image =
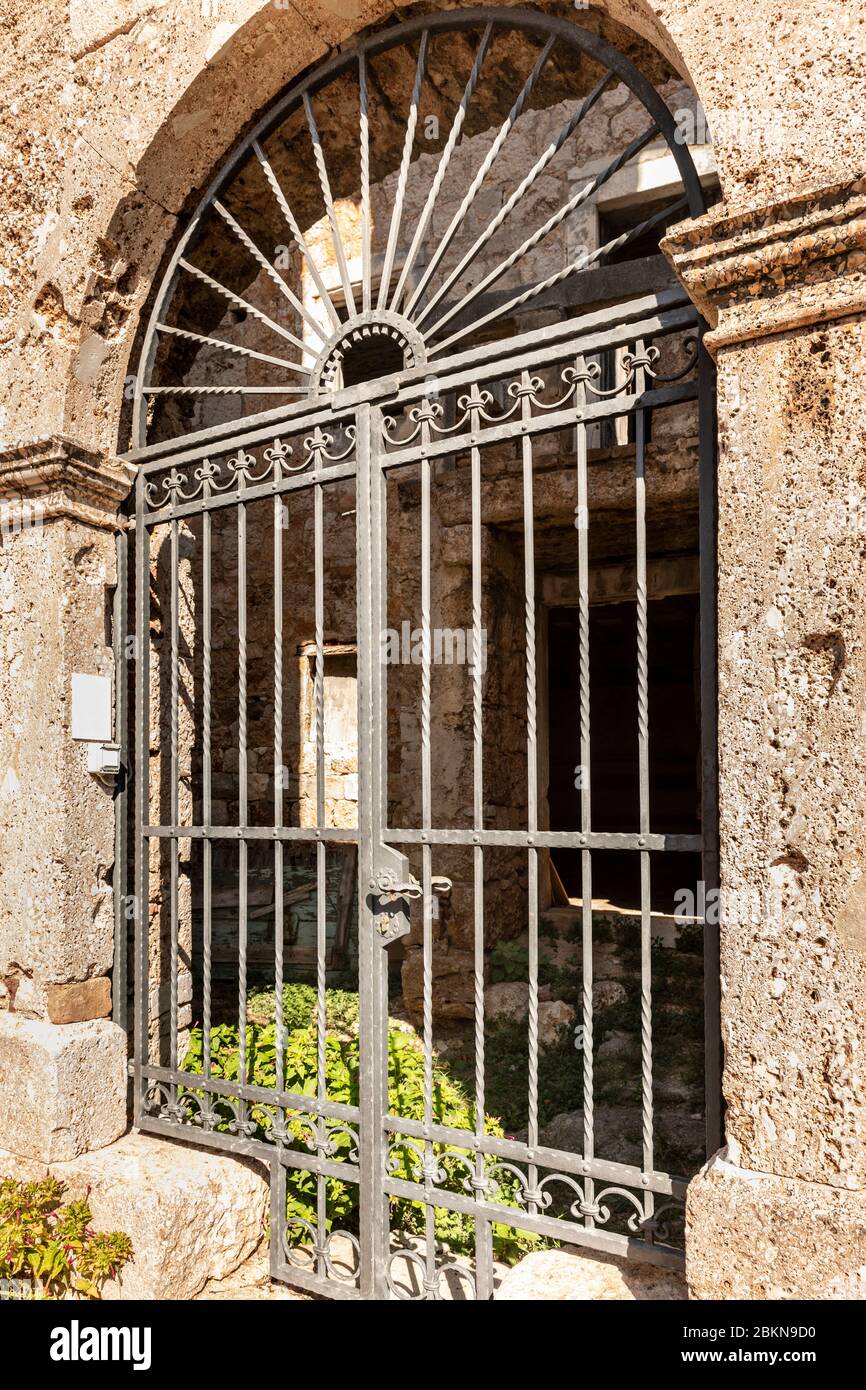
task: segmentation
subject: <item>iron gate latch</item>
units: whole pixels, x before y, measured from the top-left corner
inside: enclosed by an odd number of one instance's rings
[[[423,886],[411,872],[405,855],[389,846],[382,846],[380,851],[392,861],[390,865],[383,865],[369,882],[371,905],[376,921],[376,928],[385,945],[407,934],[410,929],[409,901],[423,898]],[[435,875],[430,881],[431,893],[437,895],[445,895],[451,891],[452,886],[451,879]]]

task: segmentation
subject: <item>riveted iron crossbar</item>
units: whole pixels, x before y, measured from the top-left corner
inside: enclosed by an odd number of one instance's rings
[[[506,1251],[553,1240],[680,1267],[687,1173],[667,1170],[657,1130],[653,981],[653,865],[700,855],[707,892],[717,884],[715,694],[715,485],[713,370],[701,344],[703,326],[683,291],[658,274],[658,257],[620,268],[638,297],[617,304],[613,255],[669,218],[705,210],[699,178],[672,116],[646,78],[599,37],[567,21],[514,9],[462,9],[383,28],[293,85],[225,162],[175,246],[146,331],[135,388],[135,505],[118,548],[117,655],[134,660],[134,690],[119,682],[118,729],[131,728],[130,774],[118,794],[117,872],[131,859],[135,892],[116,898],[115,1012],[125,1022],[126,912],[134,911],[132,1058],[135,1122],[142,1130],[261,1160],[271,1171],[270,1251],[273,1277],[333,1298],[493,1297]],[[654,450],[669,421],[697,477],[700,596],[701,816],[686,829],[660,827],[650,775],[649,608],[662,476]],[[594,803],[590,637],[594,483],[606,467],[628,501],[633,587],[637,820],[629,830],[606,826]],[[627,1147],[602,1135],[597,1107],[594,864],[613,853],[635,864],[640,900],[630,919],[639,988],[638,1058],[633,1089],[639,1135]],[[581,775],[568,828],[550,829],[542,809],[544,644],[539,552],[548,518],[538,498],[552,469],[569,489],[565,528],[578,634],[575,741]],[[552,851],[572,853],[580,866],[580,990],[573,1067],[582,1090],[578,1139],[550,1141],[543,1096],[541,875]],[[509,1135],[492,1118],[487,998],[492,866],[505,853],[526,896],[525,1126]],[[484,568],[498,490],[507,489],[522,684],[514,699],[524,752],[510,820],[488,807],[495,734],[480,653],[492,618]],[[437,611],[438,526],[447,494],[466,556],[465,804],[460,814],[441,814],[432,643]],[[675,166],[673,201],[604,245],[534,265],[532,255],[654,141],[664,142]],[[449,854],[465,866],[461,948],[472,1062],[460,1077],[463,1110],[442,1111],[435,974],[442,947],[436,924]],[[491,218],[469,227],[478,192],[562,53],[588,58],[596,85],[574,96],[562,124]],[[622,81],[642,110],[636,134],[535,227],[526,196],[610,87]],[[439,206],[496,43],[511,32],[526,41],[526,73],[443,229]],[[411,604],[419,623],[417,699],[397,708],[384,650],[399,535],[395,496],[415,527]],[[377,62],[399,50],[414,72],[381,244],[374,246],[371,152],[383,145],[376,132]],[[333,812],[326,668],[350,655],[355,664],[356,820]],[[327,90],[336,79],[357,84],[359,244],[349,256],[338,204],[348,193],[329,155]],[[390,950],[410,944],[421,975],[413,1010],[417,1089],[408,1109],[391,1083]],[[431,160],[416,160],[433,47],[452,32],[471,56],[462,96]],[[718,941],[704,924],[706,1152],[720,1145]],[[317,219],[284,178],[280,141],[309,141],[304,161],[334,253],[331,280],[305,240]],[[333,963],[350,938],[355,915],[358,1020],[350,1040],[335,1033],[329,1014]],[[288,280],[244,221],[257,179],[302,272]],[[343,378],[354,345],[375,337],[402,355],[402,364]],[[395,726],[414,719],[412,794],[394,800]],[[314,1002],[303,1030],[289,1020],[284,987],[302,959]],[[233,397],[243,414],[205,427],[184,402]],[[267,975],[274,1023],[262,1033],[251,1002],[256,969]],[[352,632],[332,632],[334,592],[349,582]],[[213,246],[231,243],[238,279],[223,285]],[[198,322],[191,284],[228,314]],[[290,908],[305,902],[306,944],[299,949]],[[430,182],[409,208],[409,181],[422,164]],[[196,379],[199,365],[216,360],[235,372]],[[523,332],[528,310],[560,315]],[[254,732],[268,710],[273,750]],[[250,416],[251,399],[278,404]],[[211,236],[207,271],[196,255]],[[503,226],[511,245],[492,254]],[[577,305],[606,303],[575,318]]]
[[[493,365],[499,376],[524,366],[530,351],[534,370],[561,356],[561,344],[579,335],[586,356],[627,343],[638,337],[649,340],[658,334],[695,326],[695,312],[684,290],[678,286],[551,324],[509,338],[505,344],[496,340],[453,355],[436,366],[435,379],[440,392],[464,385],[468,374]],[[217,447],[227,452],[241,445],[270,442],[277,426],[298,423],[298,430],[332,422],[336,416],[354,411],[358,406],[394,400],[403,406],[411,406],[430,394],[431,368],[424,366],[408,369],[397,376],[385,375],[332,393],[327,397],[290,404],[258,414],[241,426],[234,420],[186,435],[182,444],[175,440],[161,441],[132,450],[125,456],[145,473],[163,470],[167,454],[177,465],[202,458]]]

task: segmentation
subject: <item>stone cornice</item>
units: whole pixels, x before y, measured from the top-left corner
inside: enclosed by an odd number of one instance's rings
[[[0,504],[18,502],[38,507],[41,522],[66,518],[109,529],[116,529],[118,509],[130,490],[135,473],[134,467],[117,459],[106,459],[66,436],[56,435],[47,438],[0,448]]]
[[[713,210],[691,223],[675,227],[662,242],[662,248],[687,291],[712,328],[705,341],[711,352],[725,345],[866,312],[866,177],[743,213],[726,214]]]

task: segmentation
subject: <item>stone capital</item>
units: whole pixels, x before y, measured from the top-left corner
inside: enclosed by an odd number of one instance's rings
[[[107,529],[116,529],[118,509],[130,490],[135,472],[132,466],[117,459],[107,459],[89,450],[68,436],[54,435],[43,439],[0,447],[0,506],[16,503],[37,510],[41,523],[64,518]]]
[[[866,179],[862,178],[763,207],[727,214],[714,209],[694,221],[671,229],[661,246],[691,298],[712,327],[705,344],[713,354],[722,346],[866,313]]]

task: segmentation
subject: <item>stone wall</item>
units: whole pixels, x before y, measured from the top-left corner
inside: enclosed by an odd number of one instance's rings
[[[670,240],[668,251],[713,326],[710,342],[717,352],[720,397],[719,525],[720,787],[722,883],[734,899],[756,903],[758,912],[731,911],[721,925],[722,1004],[728,1149],[690,1189],[691,1287],[702,1297],[851,1297],[863,1262],[864,1116],[864,966],[861,880],[866,838],[862,773],[864,696],[863,615],[866,422],[862,392],[864,277],[861,182],[831,190],[819,201],[788,199],[758,215],[709,217]],[[780,1225],[782,1207],[809,1212],[813,1231],[793,1266]],[[728,1231],[725,1258],[719,1263],[707,1233],[709,1222]]]
[[[106,621],[116,576],[114,528],[117,507],[130,485],[130,469],[107,465],[65,439],[0,451],[2,665],[0,669],[0,838],[0,1127],[6,1144],[23,1155],[61,1160],[115,1139],[126,1123],[125,1034],[110,1018],[112,1002],[109,978],[114,956],[114,902],[111,890],[114,826],[112,790],[87,771],[87,747],[70,739],[72,673],[111,675],[113,661]],[[103,1087],[104,1103],[93,1101]]]

